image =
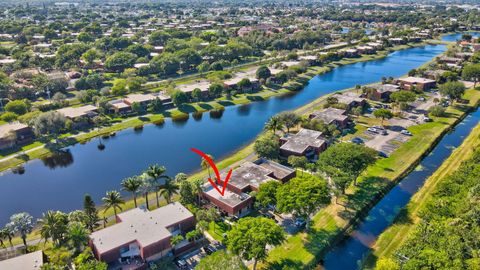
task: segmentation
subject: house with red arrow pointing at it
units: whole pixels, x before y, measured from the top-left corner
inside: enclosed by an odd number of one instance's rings
[[[253,198],[248,194],[253,191],[258,191],[260,185],[265,182],[270,181],[279,181],[284,183],[296,176],[295,170],[275,162],[264,159],[260,159],[253,162],[245,162],[239,167],[232,171],[228,181],[223,196],[208,182],[204,187],[202,195],[204,202],[219,209],[222,214],[230,216],[242,217],[249,213],[253,206]],[[220,178],[225,180],[228,173],[223,173]],[[224,182],[220,181],[219,186],[223,186]]]

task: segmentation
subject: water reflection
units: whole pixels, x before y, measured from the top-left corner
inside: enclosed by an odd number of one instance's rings
[[[203,113],[201,112],[194,112],[192,115],[192,118],[193,116],[194,120],[199,121],[202,119],[203,115]]]
[[[225,109],[218,109],[210,111],[210,118],[213,119],[219,119],[223,116],[224,110]]]
[[[50,156],[43,158],[42,159],[44,165],[51,169],[68,167],[70,165],[74,162],[73,156],[70,151],[70,149],[65,149],[61,150],[57,150],[53,152]]]
[[[239,106],[237,110],[238,115],[243,116],[248,116],[250,114],[251,110],[251,106],[250,104],[246,104],[246,105]]]

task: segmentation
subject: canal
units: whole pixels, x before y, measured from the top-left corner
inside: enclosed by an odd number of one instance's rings
[[[66,148],[63,154],[42,160],[34,160],[24,165],[25,173],[19,174],[8,170],[0,175],[0,225],[4,224],[12,214],[22,211],[28,212],[35,217],[40,217],[42,212],[49,210],[71,211],[82,207],[83,195],[89,193],[98,203],[107,190],[120,189],[120,183],[122,179],[139,173],[150,164],[156,163],[166,166],[168,174],[172,176],[180,172],[191,173],[199,168],[200,158],[188,150],[194,147],[212,155],[219,161],[253,140],[261,131],[265,122],[274,114],[302,106],[326,94],[352,87],[358,84],[367,84],[380,81],[382,77],[398,77],[423,64],[446,50],[446,45],[428,45],[394,52],[384,59],[365,62],[339,67],[325,74],[314,77],[303,90],[293,95],[278,97],[244,106],[227,107],[222,116],[212,117],[206,112],[200,120],[191,119],[182,123],[176,123],[169,120],[162,126],[148,125],[140,132],[131,129],[120,132],[114,137],[103,141],[105,148],[102,152],[98,148],[98,139],[84,144],[79,144]]]
[[[468,116],[449,133],[445,135],[429,155],[423,159],[416,169],[415,169],[378,202],[369,212],[364,220],[358,225],[356,230],[347,238],[326,255],[324,259],[323,267],[328,270],[349,270],[358,269],[362,259],[369,254],[370,248],[375,242],[377,238],[383,231],[389,227],[402,208],[406,206],[412,197],[423,185],[426,179],[437,170],[442,163],[447,159],[455,148],[461,145],[463,141],[480,121],[480,111],[478,110]]]
[[[476,111],[468,116],[443,138],[429,155],[421,161],[417,168],[406,177],[386,195],[372,208],[364,219],[351,234],[326,255],[323,262],[323,267],[328,270],[351,270],[360,268],[361,262],[371,251],[370,247],[374,244],[377,238],[383,231],[389,227],[402,208],[406,206],[412,197],[423,185],[425,181],[450,155],[455,148],[459,146],[472,130],[480,121],[480,111]],[[462,35],[461,33],[443,36],[441,40],[452,42],[460,39]],[[480,36],[480,33],[472,32],[472,36]]]

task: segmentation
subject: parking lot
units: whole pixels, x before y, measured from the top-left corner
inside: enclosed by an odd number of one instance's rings
[[[204,257],[218,250],[224,249],[226,247],[222,246],[224,245],[211,243],[201,248],[199,248],[186,254],[181,256],[179,259],[175,260],[175,264],[176,264],[178,269],[187,270],[193,270],[203,257]]]

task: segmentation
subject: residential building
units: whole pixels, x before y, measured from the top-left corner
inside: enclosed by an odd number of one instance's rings
[[[56,110],[67,118],[73,120],[77,120],[84,117],[89,118],[93,117],[97,115],[98,115],[98,109],[96,106],[90,105],[84,105],[86,106],[76,107],[68,107]]]
[[[429,79],[420,77],[408,77],[404,78],[400,78],[398,81],[401,89],[408,90],[412,89],[412,87],[414,87],[422,91],[427,91],[435,87],[436,85],[436,81],[434,80]]]
[[[0,269],[5,270],[40,270],[44,262],[44,253],[40,250],[33,252],[29,253],[6,260],[0,261]]]
[[[253,206],[254,199],[247,193],[254,191],[258,191],[260,185],[268,181],[277,181],[284,183],[297,175],[295,170],[275,162],[264,159],[260,159],[253,162],[245,162],[238,168],[234,169],[227,184],[225,192],[223,196],[214,188],[208,183],[204,186],[203,195],[203,199],[207,201],[225,215],[241,217],[249,213]],[[227,172],[224,172],[220,178],[225,179]],[[224,183],[220,182],[221,186]]]
[[[148,261],[156,260],[172,253],[171,238],[176,235],[183,235],[195,228],[195,219],[192,213],[180,203],[175,202],[151,211],[145,209],[135,208],[117,215],[117,224],[111,226],[94,232],[90,236],[89,246],[90,244],[96,258],[107,263],[114,263],[123,258],[139,258],[143,261]],[[174,247],[176,252],[186,249],[192,245],[186,241]]]
[[[338,103],[346,105],[346,109],[349,110],[352,108],[357,107],[363,107],[366,103],[366,102],[365,98],[363,98],[361,93],[348,92],[344,93],[339,93],[332,96],[337,99]]]
[[[379,101],[389,101],[390,97],[391,94],[400,90],[400,88],[398,85],[390,84],[375,84],[367,86],[367,97],[372,100]]]
[[[27,143],[32,141],[34,137],[34,133],[30,127],[24,124],[17,122],[11,123],[0,125],[0,150],[7,149],[19,145]]]
[[[345,110],[330,107],[321,111],[315,111],[309,115],[310,120],[311,119],[320,120],[324,122],[324,123],[328,125],[333,124],[342,129],[348,126],[348,116]]]
[[[322,133],[318,131],[306,129],[302,129],[298,133],[294,134],[289,133],[284,135],[280,140],[281,145],[280,148],[280,152],[281,156],[286,158],[291,155],[300,156],[304,156],[311,160],[317,159],[319,153],[323,151],[327,148],[327,144],[326,140],[322,137]]]

